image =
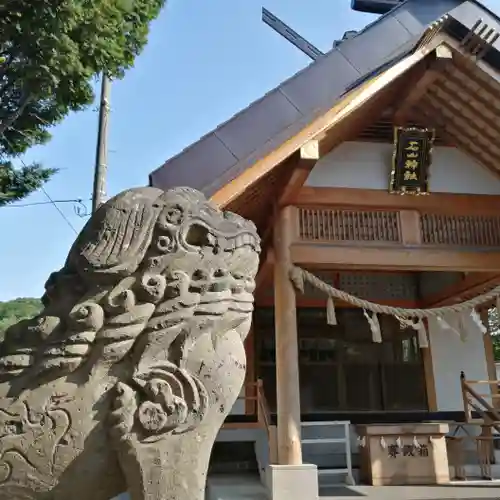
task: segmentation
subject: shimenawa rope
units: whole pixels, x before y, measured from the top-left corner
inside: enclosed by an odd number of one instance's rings
[[[422,319],[435,318],[439,325],[443,328],[455,331],[463,340],[464,334],[455,328],[445,319],[451,315],[462,315],[468,312],[475,325],[485,334],[487,330],[475,309],[479,306],[495,299],[500,306],[500,284],[488,292],[463,302],[448,306],[425,309],[415,308],[404,308],[382,305],[365,300],[333,287],[305,269],[295,266],[291,266],[289,275],[292,282],[298,290],[304,293],[304,283],[307,282],[328,296],[327,307],[327,323],[333,325],[337,324],[333,299],[337,299],[362,309],[371,329],[373,342],[382,342],[381,330],[377,315],[382,314],[392,315],[400,321],[401,325],[415,329],[418,333],[419,342],[421,347],[428,347],[427,333]],[[367,311],[372,312],[371,317]]]

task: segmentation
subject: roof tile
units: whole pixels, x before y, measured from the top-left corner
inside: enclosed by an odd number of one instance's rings
[[[167,167],[162,167],[151,174],[150,179],[152,185],[164,188],[175,186],[186,186],[201,190],[213,181],[214,176],[218,176],[220,169],[224,170],[229,168],[236,163],[237,159],[227,148],[219,138],[213,134],[209,134],[204,137],[186,149],[179,155],[173,158],[167,163]],[[193,166],[196,166],[196,175],[193,175]]]
[[[346,85],[360,76],[360,74],[347,60],[344,55],[336,49],[309,66],[307,73],[300,73],[282,84],[280,88],[283,92],[303,114],[307,114],[316,109],[322,107],[330,107],[338,97],[338,96],[344,92]],[[311,82],[314,81],[314,92],[311,92]]]
[[[283,129],[287,127],[301,117],[301,113],[279,89],[266,94],[265,98],[255,103],[243,113],[238,115],[218,128],[215,133],[218,137],[237,158],[241,159],[247,156]]]
[[[339,47],[340,52],[344,55],[351,65],[357,69],[360,74],[370,73],[382,63],[391,58],[398,49],[409,41],[417,37],[411,34],[394,16],[387,16],[383,23],[375,24],[361,36],[357,36],[342,43]],[[386,32],[391,32],[391,37],[384,36]]]
[[[415,2],[415,1],[404,4],[404,8],[394,10],[392,15],[413,35],[420,35],[425,28],[457,6],[460,2],[456,0],[422,0]]]

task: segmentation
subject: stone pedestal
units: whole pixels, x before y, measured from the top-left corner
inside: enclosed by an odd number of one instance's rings
[[[361,480],[365,483],[376,486],[397,485],[438,485],[450,483],[450,479],[446,443],[446,437],[450,427],[446,424],[434,423],[411,424],[367,425],[357,427],[361,441],[359,450],[361,466]]]
[[[317,465],[303,464],[301,465],[269,465],[267,472],[267,484],[270,496],[270,500],[318,500],[319,496],[318,477]]]

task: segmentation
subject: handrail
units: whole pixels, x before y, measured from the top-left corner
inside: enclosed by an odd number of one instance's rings
[[[256,384],[257,388],[257,400],[258,406],[257,410],[258,420],[268,430],[271,425],[272,425],[270,409],[264,392],[263,383],[262,379],[259,379]]]
[[[257,384],[257,406],[258,420],[266,430],[268,438],[269,452],[269,464],[277,464],[277,439],[276,426],[272,424],[271,414],[268,402],[265,396],[264,388],[262,379],[258,379]]]
[[[500,434],[500,413],[480,394],[472,387],[472,384],[483,384],[496,385],[500,384],[500,381],[478,381],[466,380],[463,370],[460,375],[460,379],[465,416],[466,422],[472,422],[472,415],[471,408],[483,418],[485,424],[495,428]],[[473,397],[475,401],[472,400]]]
[[[466,380],[467,384],[475,384],[500,385],[500,380]]]
[[[260,378],[255,382],[247,382],[244,387],[244,395],[240,396],[239,399],[256,402],[251,414],[257,417],[256,422],[253,421],[252,428],[258,427],[265,429],[268,438],[269,456],[269,464],[278,464],[277,449],[277,428],[272,421],[271,414],[268,402],[265,396],[263,382]],[[222,427],[229,428],[236,428],[239,424],[224,423]]]

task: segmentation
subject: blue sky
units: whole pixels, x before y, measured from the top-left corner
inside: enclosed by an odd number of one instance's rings
[[[168,0],[167,6],[152,26],[148,45],[124,79],[112,84],[109,147],[108,195],[112,196],[123,189],[147,184],[149,173],[182,149],[309,63],[309,59],[261,22],[261,6],[265,6],[323,51],[328,51],[334,39],[339,39],[346,30],[360,29],[376,17],[352,11],[348,0]],[[0,213],[0,300],[41,295],[46,278],[52,271],[60,268],[75,237],[74,231],[51,204],[24,208],[1,208]],[[47,146],[31,149],[25,161],[38,161],[62,171],[45,187],[52,199],[90,198],[92,188],[97,124],[97,103],[87,111],[71,115],[60,125],[53,129],[53,139]],[[86,221],[75,213],[72,204],[60,204],[60,208],[78,232]],[[24,202],[47,202],[43,193],[35,193]],[[500,0],[489,0],[482,3],[498,10]]]

